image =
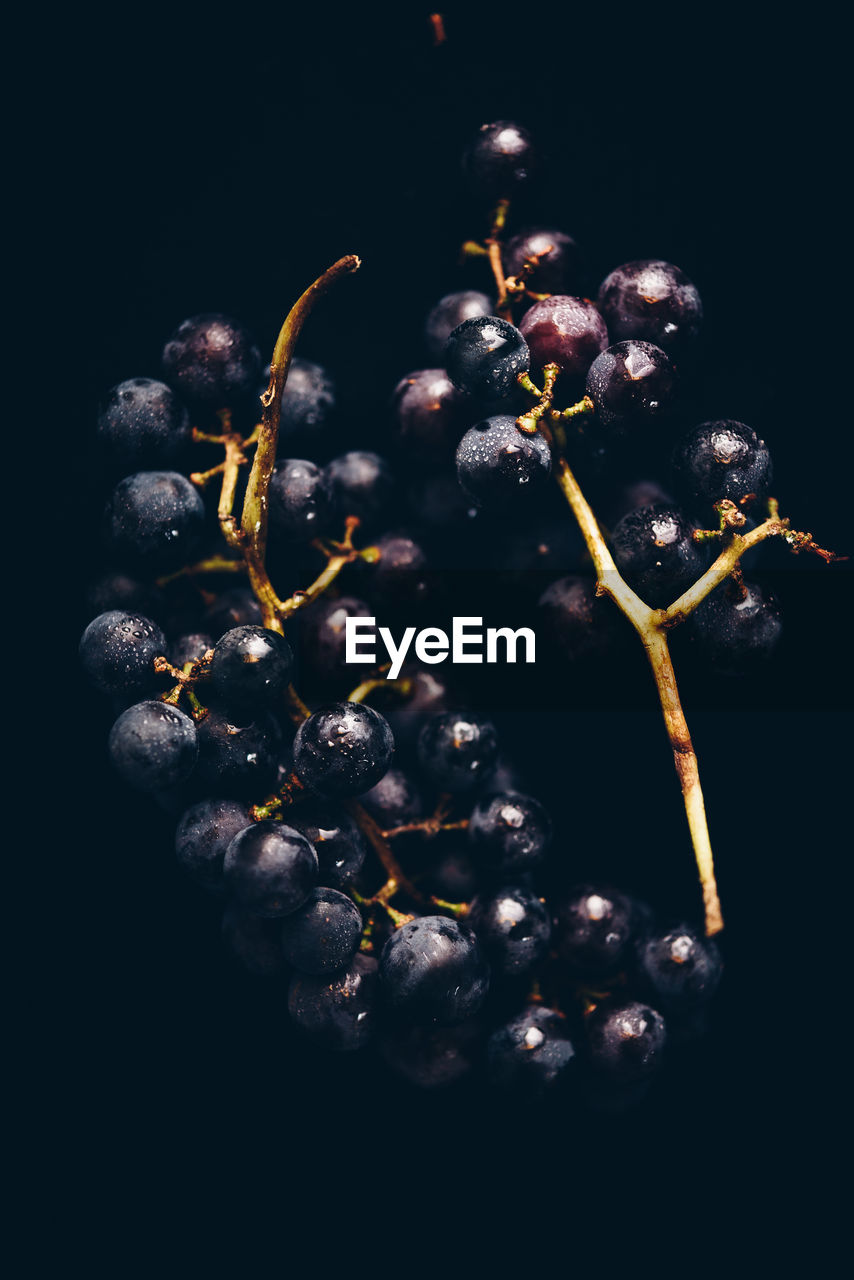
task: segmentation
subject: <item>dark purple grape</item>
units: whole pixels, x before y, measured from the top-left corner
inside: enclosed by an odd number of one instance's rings
[[[174,471],[147,471],[126,477],[117,484],[108,502],[105,514],[105,534],[109,547],[116,555],[151,571],[165,570],[185,564],[198,546],[204,527],[204,505],[198,492],[186,477]]]
[[[374,527],[379,519],[386,514],[394,495],[395,485],[394,476],[387,462],[378,454],[368,451],[351,451],[332,460],[326,467],[326,473],[331,485],[335,507],[340,518],[355,516],[359,518],[362,531]]]
[[[261,368],[261,356],[249,334],[237,322],[221,314],[205,314],[192,317],[182,322],[164,347],[163,363],[166,379],[188,403],[214,409],[230,408],[238,405],[255,391]]]
[[[170,663],[181,670],[189,663],[198,663],[214,646],[214,639],[206,633],[191,633],[180,636],[170,643],[167,654]]]
[[[637,918],[631,901],[623,895],[607,888],[585,886],[573,890],[558,909],[556,924],[556,939],[560,955],[572,973],[585,978],[595,979],[612,977],[626,962],[637,925]]]
[[[612,550],[617,567],[630,585],[650,607],[661,608],[673,602],[702,572],[706,563],[706,554],[693,538],[694,527],[679,508],[655,504],[628,512],[616,525],[612,534]]]
[[[355,822],[346,811],[327,801],[301,801],[287,812],[287,823],[304,834],[315,849],[319,862],[318,882],[325,886],[342,890],[354,881],[365,860],[367,849],[365,840]]]
[[[736,503],[752,494],[760,498],[766,494],[772,479],[771,457],[767,446],[749,426],[733,420],[718,420],[704,423],[693,430],[676,448],[673,462],[674,478],[679,496],[707,514],[715,502],[726,499]]]
[[[675,372],[669,357],[661,349],[650,343],[628,339],[612,345],[596,358],[588,371],[586,382],[586,394],[594,401],[597,423],[615,433],[650,422],[666,413],[672,402],[675,389]]]
[[[584,377],[599,354],[607,348],[609,341],[606,325],[593,303],[583,298],[557,294],[533,304],[521,319],[519,329],[529,347],[532,368],[539,370],[551,362],[557,365],[561,373],[570,377]]]
[[[420,667],[404,668],[401,676],[410,682],[410,692],[406,699],[389,707],[386,716],[394,734],[396,744],[402,747],[410,748],[414,745],[423,726],[427,720],[447,709],[450,696],[446,680]]]
[[[486,294],[473,290],[466,290],[448,294],[442,297],[429,313],[425,325],[425,334],[427,345],[431,355],[439,359],[443,358],[447,341],[452,331],[465,321],[473,318],[492,315],[494,311],[494,303]]]
[[[472,905],[467,921],[478,937],[495,972],[507,976],[526,974],[545,956],[551,936],[551,922],[548,910],[543,900],[530,890],[519,886],[505,886],[478,895]]]
[[[222,938],[229,951],[252,977],[273,978],[283,975],[286,966],[281,944],[281,924],[279,920],[265,919],[249,913],[237,903],[230,903],[226,908],[222,923]]]
[[[553,1088],[566,1080],[576,1059],[576,1052],[569,1038],[565,1017],[539,1004],[532,1004],[491,1035],[487,1048],[487,1066],[489,1081],[495,1086],[531,1095]]]
[[[497,733],[491,721],[478,714],[463,712],[447,712],[433,717],[424,724],[419,734],[417,747],[419,763],[426,777],[440,790],[456,794],[472,790],[494,771],[498,753]]]
[[[293,1021],[318,1048],[338,1052],[356,1051],[366,1046],[372,1039],[376,1030],[377,984],[377,961],[372,957],[357,953],[347,970],[334,975],[313,976],[296,973],[291,981],[288,997],[288,1010]]]
[[[319,708],[299,726],[294,740],[293,755],[295,772],[302,783],[323,795],[333,798],[359,795],[378,782],[390,765],[394,749],[394,740],[387,722],[376,710],[360,703],[336,702]]]
[[[111,763],[129,785],[139,790],[149,792],[177,785],[189,777],[197,760],[199,750],[196,729],[191,719],[175,707],[160,701],[144,701],[129,708],[118,717],[110,732],[108,747]]]
[[[430,891],[445,901],[456,902],[469,902],[477,892],[478,882],[477,867],[467,848],[455,847],[445,850],[444,846],[429,874]]]
[[[318,436],[334,412],[336,404],[336,390],[334,381],[321,365],[295,356],[291,361],[281,399],[281,411],[279,431],[279,453],[291,436],[308,437]],[[270,365],[264,371],[261,392],[265,391],[269,383]]]
[[[425,803],[420,788],[412,777],[400,769],[390,768],[384,776],[376,785],[360,797],[360,803],[375,819],[383,829],[389,829],[420,819],[425,814]]]
[[[411,1084],[424,1089],[445,1088],[463,1078],[473,1070],[480,1055],[481,1026],[476,1019],[457,1026],[447,1027],[433,1025],[425,1027],[405,1025],[391,1028],[383,1037],[379,1046],[380,1054],[391,1070]]]
[[[119,570],[106,573],[90,584],[86,592],[86,606],[91,618],[107,612],[118,610],[159,620],[164,609],[164,600],[161,592],[151,584],[140,582]]]
[[[616,341],[633,338],[652,342],[671,354],[684,353],[694,342],[699,332],[703,314],[701,301],[696,288],[681,270],[669,263],[658,260],[639,260],[622,265],[609,274],[599,288],[598,304],[612,337]]]
[[[636,958],[636,972],[643,991],[666,1014],[683,1014],[691,1012],[708,1002],[716,992],[721,979],[723,966],[719,950],[714,941],[703,937],[689,925],[681,924],[664,932],[648,933],[638,944]]]
[[[437,1022],[447,1026],[460,1023],[477,1013],[486,998],[489,984],[489,969],[474,932],[456,921],[438,916],[423,916],[401,926],[387,939],[380,957],[379,974],[386,1003],[399,1016],[420,1023]]]
[[[302,620],[302,651],[305,664],[315,677],[325,682],[346,673],[350,674],[352,669],[346,662],[346,626],[348,618],[372,618],[375,612],[366,602],[351,596],[341,596],[336,599],[323,597],[307,610]]]
[[[112,463],[132,471],[168,466],[177,461],[190,439],[190,425],[187,411],[165,383],[140,377],[123,381],[109,391],[97,420],[97,437],[101,447]]]
[[[266,918],[284,917],[295,911],[306,902],[317,880],[318,864],[314,849],[301,833],[280,821],[264,820],[253,824],[237,833],[229,844],[224,858],[223,874],[225,889],[250,913]]]
[[[166,638],[158,625],[145,616],[120,610],[110,610],[93,619],[85,629],[79,644],[79,658],[88,679],[99,692],[125,698],[153,690],[163,682],[154,669],[155,658],[166,654]]]
[[[539,161],[531,136],[525,128],[511,120],[482,124],[463,154],[463,172],[470,186],[478,192],[492,199],[511,196],[529,180],[538,167]]]
[[[219,894],[223,886],[223,864],[226,851],[232,839],[242,830],[253,824],[247,805],[231,799],[205,799],[187,809],[179,821],[175,837],[175,846],[178,862],[194,881],[209,891]]]
[[[586,1029],[589,1062],[592,1068],[616,1083],[628,1084],[646,1079],[661,1069],[667,1034],[664,1020],[658,1012],[647,1005],[636,1002],[598,1006],[587,1016]]]
[[[726,583],[707,596],[692,615],[692,629],[702,654],[721,672],[732,675],[744,675],[759,668],[773,655],[781,638],[782,622],[779,605],[775,596],[754,583],[744,583],[743,588],[734,583]]]
[[[505,276],[518,276],[528,259],[538,259],[538,265],[527,278],[526,285],[532,292],[546,294],[577,295],[583,282],[584,263],[576,242],[564,232],[554,229],[529,228],[513,236],[506,244],[503,254]]]
[[[258,714],[250,723],[236,724],[222,711],[210,709],[198,725],[199,759],[193,778],[205,794],[258,800],[269,791],[277,776],[278,753],[281,745],[281,730],[275,718],[269,713]]]
[[[485,871],[492,875],[510,876],[531,871],[543,861],[552,837],[552,822],[544,807],[533,797],[514,792],[489,795],[476,804],[469,818],[468,836],[476,862]]]
[[[541,497],[550,477],[552,466],[550,448],[540,433],[530,434],[520,431],[513,416],[499,415],[479,422],[463,435],[456,452],[457,477],[461,486],[479,505],[494,509],[504,508],[505,503],[534,502]]]
[[[372,566],[370,580],[371,596],[379,601],[390,603],[401,609],[413,608],[424,600],[429,594],[429,585],[426,573],[427,557],[422,547],[410,537],[404,534],[389,533],[382,536],[374,542],[380,557]]]
[[[474,317],[462,323],[452,331],[445,348],[445,363],[450,380],[457,389],[471,396],[505,398],[516,388],[518,375],[529,371],[531,360],[529,349],[520,331],[507,321],[495,316]]]
[[[293,670],[293,655],[290,644],[282,635],[263,627],[243,626],[229,631],[217,641],[208,670],[211,683],[216,692],[229,707],[251,709],[271,706],[287,687]]]
[[[215,602],[208,609],[204,618],[206,629],[216,640],[233,628],[243,626],[261,626],[263,617],[260,605],[252,590],[240,587],[226,590],[220,594]]]
[[[325,533],[332,520],[334,504],[332,487],[328,472],[310,461],[297,459],[281,459],[274,467],[269,490],[269,510],[271,535],[289,542],[306,542]]]
[[[593,656],[605,656],[615,648],[623,632],[618,612],[610,600],[597,596],[595,579],[576,576],[567,576],[551,584],[539,599],[538,606],[544,638],[551,642],[563,658],[571,662],[581,661]]]
[[[425,369],[410,373],[397,384],[392,399],[392,411],[396,438],[402,455],[409,461],[416,459],[438,462],[450,456],[471,412],[467,398],[453,385],[444,369]]]
[[[317,887],[312,890],[304,903],[284,921],[282,936],[283,951],[289,964],[301,973],[317,975],[334,973],[348,966],[359,949],[363,924],[360,911],[352,899],[336,890],[325,887]]]

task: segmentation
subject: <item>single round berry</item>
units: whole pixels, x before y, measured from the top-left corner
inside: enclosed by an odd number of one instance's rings
[[[404,668],[403,677],[411,681],[411,691],[409,696],[398,704],[389,706],[387,717],[397,744],[408,749],[414,746],[420,732],[427,720],[447,709],[450,697],[447,683],[440,677],[421,667]]]
[[[622,265],[609,274],[601,284],[598,295],[598,305],[614,341],[635,338],[651,342],[672,354],[681,354],[693,344],[700,330],[703,312],[700,297],[696,288],[679,268],[661,260],[639,260]]]
[[[481,1029],[476,1019],[458,1026],[446,1027],[434,1025],[423,1027],[404,1024],[390,1028],[384,1035],[379,1046],[381,1056],[390,1069],[413,1085],[423,1089],[443,1088],[455,1083],[473,1070],[479,1057]]]
[[[198,491],[182,474],[168,471],[145,471],[126,477],[117,484],[108,502],[105,515],[105,533],[110,548],[115,554],[150,570],[168,569],[185,564],[197,546],[204,526],[204,506]]]
[[[326,474],[330,483],[335,507],[340,517],[355,516],[359,518],[362,530],[374,526],[379,518],[385,514],[391,503],[395,486],[394,476],[387,462],[378,454],[368,451],[351,451],[332,460],[326,467]]]
[[[310,461],[298,459],[279,460],[274,467],[269,486],[269,507],[271,533],[290,542],[307,542],[325,532],[331,522],[333,510],[333,496],[332,487],[327,471]]]
[[[619,615],[610,599],[596,596],[596,583],[594,579],[570,575],[551,584],[539,599],[537,608],[543,623],[543,635],[568,662],[582,661],[595,656],[605,656],[617,646],[621,632]]]
[[[213,688],[228,705],[241,708],[262,708],[270,705],[283,692],[290,680],[293,668],[293,655],[290,644],[282,635],[262,627],[242,626],[229,631],[216,643],[208,670]]]
[[[761,498],[766,494],[772,479],[771,457],[766,445],[749,426],[733,420],[717,420],[703,423],[693,430],[676,448],[673,461],[674,479],[680,498],[708,513],[716,501],[726,499],[738,503],[751,494]]]
[[[318,887],[313,889],[304,903],[286,919],[283,925],[282,943],[286,961],[301,973],[318,975],[337,972],[349,965],[359,948],[363,924],[361,914],[352,899],[336,890],[325,887]]]
[[[495,316],[473,317],[461,323],[449,336],[445,350],[445,363],[449,378],[455,387],[471,396],[504,398],[516,387],[518,375],[529,371],[531,358],[528,346],[520,331],[507,321]]]
[[[259,713],[248,723],[235,724],[231,718],[220,710],[210,709],[198,725],[199,759],[194,775],[203,793],[256,800],[268,791],[276,780],[281,736],[279,724],[270,713]]]
[[[454,902],[468,902],[477,894],[478,884],[478,870],[467,848],[463,845],[445,849],[443,841],[443,849],[434,865],[430,868],[429,879],[430,891],[445,901]]]
[[[366,602],[351,596],[342,596],[337,598],[322,598],[305,611],[302,621],[302,650],[305,663],[314,676],[325,681],[353,671],[346,661],[347,622],[349,618],[371,618],[375,612]]]
[[[231,799],[205,799],[187,809],[179,821],[175,837],[176,856],[180,865],[196,882],[209,891],[217,893],[222,890],[224,857],[231,840],[242,830],[253,825],[247,805]]]
[[[293,1021],[317,1047],[334,1052],[358,1051],[371,1041],[376,1031],[378,994],[377,983],[377,961],[371,956],[357,954],[347,969],[334,975],[315,976],[298,973],[291,980],[288,996],[288,1010]]]
[[[553,1088],[566,1079],[576,1059],[576,1052],[569,1038],[566,1022],[562,1015],[541,1005],[532,1004],[490,1036],[487,1048],[487,1070],[490,1083],[500,1088],[531,1094]]]
[[[552,822],[544,807],[535,798],[515,792],[505,792],[488,796],[476,804],[469,818],[468,835],[476,861],[486,871],[492,874],[503,876],[527,873],[543,861],[552,836]]]
[[[436,461],[442,460],[451,454],[470,414],[467,399],[453,385],[444,369],[425,369],[410,373],[397,384],[392,399],[392,412],[397,440],[402,453],[409,459],[415,458]]]
[[[631,901],[626,897],[609,889],[585,886],[571,892],[558,910],[556,939],[561,957],[573,973],[586,978],[602,978],[615,975],[626,961],[630,944],[635,932],[636,920]]]
[[[616,565],[628,583],[649,606],[657,608],[664,607],[671,603],[702,573],[706,560],[703,550],[693,539],[693,526],[679,508],[657,504],[631,510],[617,523],[612,534],[612,547]]]
[[[204,620],[206,629],[216,640],[234,627],[261,625],[263,616],[258,600],[249,588],[238,587],[223,591],[206,612]]]
[[[583,377],[599,354],[607,348],[609,341],[606,325],[593,303],[583,298],[556,294],[532,305],[521,319],[519,328],[530,350],[531,364],[538,370],[550,363],[556,364],[562,374],[572,377]]]
[[[279,453],[289,437],[294,436],[307,437],[316,435],[325,427],[335,408],[336,402],[335,382],[321,365],[295,356],[291,361],[281,397],[281,408],[279,434]],[[263,376],[262,393],[269,385],[270,369],[268,365]]]
[[[214,640],[209,634],[200,632],[181,635],[168,645],[167,656],[172,665],[182,670],[188,663],[198,663],[214,646]]]
[[[334,798],[360,794],[378,782],[390,765],[394,749],[393,735],[384,717],[371,708],[360,703],[336,702],[319,708],[300,725],[295,736],[293,749],[294,769],[302,783],[323,795]]]
[[[482,125],[463,153],[463,172],[471,187],[490,198],[509,197],[528,181],[538,166],[538,157],[530,134],[523,126],[511,121],[497,121]]]
[[[233,407],[243,401],[256,389],[261,367],[261,357],[249,334],[237,322],[221,314],[203,314],[186,319],[176,330],[164,348],[163,363],[166,379],[188,403],[214,409]]]
[[[165,383],[142,377],[129,379],[112,388],[108,393],[97,420],[97,437],[100,445],[112,462],[131,471],[173,464],[191,439],[188,412]]]
[[[252,977],[269,978],[279,977],[286,969],[281,943],[281,925],[278,920],[266,919],[251,914],[238,904],[231,902],[226,908],[222,923],[222,938],[227,948]]]
[[[381,780],[372,788],[360,797],[360,803],[385,830],[420,819],[424,815],[425,807],[423,795],[414,779],[400,769],[390,768]]]
[[[112,727],[109,737],[108,749],[112,764],[127,783],[138,790],[153,791],[177,785],[187,779],[193,770],[199,751],[196,729],[191,719],[178,709],[161,701],[144,701],[129,708],[121,714]]]
[[[583,259],[575,241],[566,233],[556,229],[528,228],[509,239],[504,249],[503,260],[506,277],[519,276],[528,260],[536,260],[537,265],[525,279],[526,287],[534,293],[569,295],[577,295],[583,281]]]
[[[155,658],[166,654],[166,639],[160,627],[148,618],[141,615],[120,610],[111,610],[98,616],[86,628],[79,643],[79,657],[87,677],[98,691],[116,696],[131,696],[153,690],[157,686],[158,678],[153,666]]]
[[[545,903],[530,890],[517,886],[505,886],[494,891],[478,895],[472,905],[467,921],[477,935],[494,970],[507,977],[527,973],[545,956],[551,937],[551,920]]]
[[[426,777],[440,790],[455,793],[462,793],[473,789],[490,776],[496,764],[498,752],[497,734],[491,721],[475,713],[459,712],[446,712],[430,719],[423,726],[419,734],[417,748],[419,762]]]
[[[672,402],[675,388],[675,372],[670,359],[662,349],[650,343],[637,340],[625,340],[610,346],[596,358],[588,371],[586,382],[586,394],[594,401],[597,423],[617,433],[636,424],[646,423],[665,414]]]
[[[453,920],[438,916],[422,916],[401,926],[387,940],[380,956],[379,974],[386,1002],[398,1015],[421,1023],[434,1022],[449,1025],[461,1022],[478,1012],[486,997],[489,984],[489,967],[474,932]]]
[[[718,988],[723,968],[719,949],[713,941],[700,936],[695,929],[683,924],[664,932],[651,933],[642,938],[637,947],[636,970],[642,989],[664,1013],[684,1014],[699,1008],[712,998]]]
[[[782,633],[782,621],[778,602],[775,596],[754,583],[734,584],[723,584],[698,606],[691,619],[693,633],[703,656],[723,673],[734,675],[746,674],[762,666],[775,652]]]
[[[355,822],[346,811],[327,801],[302,801],[288,811],[288,823],[305,835],[315,849],[319,865],[318,880],[321,885],[341,890],[353,882],[361,869],[367,853],[365,840]]]
[[[517,427],[515,419],[509,415],[497,415],[477,423],[462,438],[456,452],[457,477],[461,486],[479,505],[494,509],[502,508],[508,502],[534,502],[542,495],[551,474],[551,452],[541,433],[528,434]]]
[[[442,297],[429,313],[425,325],[425,338],[430,354],[436,358],[443,358],[447,341],[452,331],[465,321],[478,317],[491,316],[494,312],[494,303],[486,294],[473,290],[465,290],[448,294]]]
[[[406,534],[383,534],[374,544],[378,553],[378,558],[372,565],[370,583],[372,598],[395,605],[399,609],[404,610],[419,605],[429,594],[429,584],[426,573],[428,561],[422,546]]]
[[[628,1084],[648,1078],[661,1069],[667,1036],[665,1022],[661,1015],[648,1005],[636,1002],[599,1006],[587,1017],[586,1028],[589,1062],[594,1069],[614,1082]]]
[[[225,855],[223,873],[226,890],[249,912],[267,918],[283,917],[298,909],[308,898],[317,878],[318,862],[314,849],[302,833],[280,821],[264,820],[253,824],[238,833],[229,844]]]

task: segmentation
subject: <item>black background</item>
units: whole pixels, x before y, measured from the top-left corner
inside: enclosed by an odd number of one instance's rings
[[[564,225],[588,251],[593,284],[617,263],[648,255],[676,262],[698,283],[707,312],[703,408],[752,423],[772,446],[783,509],[835,549],[849,549],[843,374],[826,352],[834,334],[832,114],[810,30],[748,28],[734,15],[589,13],[565,17],[536,5],[520,15],[447,16],[448,45],[433,49],[426,16],[298,16],[263,24],[238,10],[223,24],[207,15],[147,15],[133,31],[101,30],[96,44],[74,37],[58,172],[68,178],[62,218],[72,275],[79,389],[59,429],[77,440],[77,490],[93,505],[85,452],[100,392],[125,376],[156,375],[161,344],[184,315],[218,309],[241,317],[268,350],[290,301],[336,256],[357,251],[365,264],[313,316],[302,351],[329,364],[344,388],[352,445],[379,438],[377,424],[396,378],[422,363],[420,319],[439,294],[485,278],[456,264],[459,241],[483,231],[483,212],[461,189],[458,155],[469,133],[487,118],[518,118],[541,138],[550,158],[545,181],[518,219]],[[740,1214],[749,1185],[753,1211],[793,1188],[822,1153],[822,1129],[833,1086],[815,1090],[816,1055],[832,1057],[833,1032],[815,1046],[839,935],[829,922],[844,842],[846,725],[842,713],[848,568],[812,562],[776,575],[788,622],[785,653],[770,675],[744,691],[691,682],[686,699],[702,768],[728,926],[725,977],[712,1040],[635,1115],[611,1121],[518,1108],[475,1091],[425,1097],[349,1061],[318,1061],[293,1043],[276,1000],[236,974],[220,951],[217,913],[182,881],[172,861],[168,820],[118,790],[103,761],[108,715],[71,679],[73,862],[62,867],[69,903],[60,972],[62,1055],[84,1181],[126,1246],[142,1194],[153,1234],[169,1220],[197,1222],[191,1200],[216,1215],[223,1201],[260,1182],[280,1205],[260,1234],[278,1234],[304,1198],[349,1222],[375,1246],[377,1223],[387,1212],[414,1235],[466,1224],[476,1191],[492,1189],[517,1204],[516,1232],[555,1222],[554,1210],[594,1199],[618,1215],[652,1187],[659,1211],[720,1231]],[[529,762],[554,810],[566,856],[607,872],[671,910],[697,911],[691,859],[667,749],[648,690],[629,697],[620,683],[573,717],[503,713],[503,730]],[[85,622],[81,575],[60,584],[76,634]],[[604,810],[592,814],[585,799],[609,770]],[[96,517],[76,511],[94,559]]]

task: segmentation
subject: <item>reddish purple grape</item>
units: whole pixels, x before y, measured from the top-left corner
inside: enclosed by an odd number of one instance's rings
[[[563,374],[573,377],[583,377],[595,359],[610,343],[605,323],[593,303],[586,299],[564,295],[554,295],[531,306],[522,318],[519,329],[530,349],[532,369],[541,370],[546,364],[555,363]]]

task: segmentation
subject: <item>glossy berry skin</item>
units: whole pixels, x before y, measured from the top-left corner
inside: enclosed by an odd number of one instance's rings
[[[394,492],[395,483],[392,471],[385,459],[372,451],[351,451],[334,459],[327,465],[326,472],[331,487],[335,508],[339,517],[356,516],[360,519],[362,529],[373,527],[390,505]]]
[[[439,790],[459,794],[472,790],[493,773],[498,755],[498,743],[495,728],[491,721],[476,713],[458,712],[447,712],[431,718],[422,726],[417,743],[418,760],[424,774]]]
[[[112,727],[109,737],[108,748],[111,763],[126,782],[136,789],[148,792],[177,785],[189,777],[197,760],[199,750],[196,729],[191,719],[175,707],[160,701],[144,701],[130,707],[120,715]]]
[[[372,788],[360,797],[360,803],[375,819],[383,829],[388,829],[417,820],[424,815],[425,809],[424,799],[416,782],[410,775],[397,768],[390,768],[381,780]]]
[[[693,539],[693,526],[679,508],[660,504],[655,504],[630,511],[617,523],[612,533],[612,551],[618,568],[628,583],[649,606],[658,608],[668,606],[701,575],[706,563],[704,551]]]
[[[301,973],[318,975],[334,973],[348,966],[359,949],[363,924],[360,911],[352,899],[336,890],[325,887],[316,887],[310,893],[304,904],[286,918],[283,925],[282,945],[287,962]]]
[[[400,1017],[420,1023],[436,1022],[446,1026],[461,1023],[479,1011],[486,997],[489,984],[489,967],[475,934],[469,929],[453,920],[438,916],[422,916],[396,929],[384,945],[379,961],[379,976],[386,1004]]]
[[[445,364],[451,383],[461,391],[472,396],[505,398],[516,388],[518,375],[529,370],[532,359],[527,344],[519,329],[497,316],[473,317],[461,323],[449,336],[445,350]]]
[[[219,594],[217,600],[207,611],[204,619],[206,628],[215,640],[233,628],[241,626],[254,625],[260,626],[262,622],[262,612],[257,599],[249,588],[232,588]]]
[[[465,290],[448,294],[442,297],[429,313],[425,323],[425,337],[428,349],[433,358],[443,359],[447,341],[452,331],[465,321],[473,318],[489,316],[494,312],[494,301],[483,293],[473,290]]]
[[[782,621],[776,597],[756,584],[745,582],[744,594],[734,585],[724,584],[706,598],[691,617],[692,629],[702,655],[724,674],[741,675],[754,671],[770,659],[779,644],[782,632]]]
[[[269,979],[278,977],[284,973],[286,966],[281,944],[281,923],[277,920],[265,919],[251,914],[238,904],[233,902],[226,907],[222,923],[222,934],[223,942],[234,957],[252,977]]]
[[[560,956],[573,974],[592,979],[614,976],[628,960],[636,923],[632,903],[624,895],[603,887],[584,886],[573,891],[558,909],[556,935]]]
[[[508,503],[533,502],[542,496],[550,478],[552,466],[550,450],[541,433],[530,434],[520,431],[511,415],[498,415],[480,421],[463,435],[456,452],[457,477],[462,488],[478,505],[491,509],[500,509]]]
[[[306,610],[302,620],[304,641],[303,648],[305,662],[317,679],[326,680],[347,673],[352,675],[352,668],[346,664],[346,626],[348,618],[366,618],[374,616],[375,611],[363,600],[350,596],[341,596],[336,599],[322,598]]]
[[[289,366],[287,378],[282,394],[279,434],[279,453],[289,436],[307,437],[317,435],[325,427],[335,408],[336,402],[336,390],[334,381],[326,370],[320,364],[294,356]],[[263,386],[259,389],[264,392],[269,384],[270,368],[268,365],[263,376]]]
[[[532,1004],[490,1036],[487,1048],[487,1070],[490,1083],[496,1087],[530,1095],[551,1089],[563,1082],[574,1069],[576,1052],[569,1038],[565,1019],[558,1013],[541,1005]]]
[[[661,1069],[667,1036],[665,1023],[660,1013],[649,1006],[638,1002],[629,1002],[624,1004],[599,1006],[587,1017],[586,1026],[589,1063],[593,1069],[614,1083],[629,1084],[649,1078]]]
[[[325,532],[331,523],[333,512],[333,496],[332,487],[327,471],[310,461],[299,459],[284,459],[276,462],[270,482],[269,495],[270,526],[272,535],[290,542],[307,542]]]
[[[692,346],[698,336],[703,316],[702,304],[697,289],[679,268],[660,260],[639,260],[624,264],[611,272],[601,284],[598,295],[598,305],[614,341],[634,338],[653,343],[671,354],[682,354]]]
[[[170,663],[180,669],[189,663],[198,663],[214,646],[214,640],[209,634],[199,632],[181,635],[169,644],[167,654]]]
[[[108,502],[105,515],[105,534],[109,547],[116,555],[149,571],[167,570],[185,564],[197,547],[203,531],[205,511],[201,496],[188,479],[179,473],[168,471],[145,471],[126,477],[117,484]]]
[[[539,371],[548,363],[556,363],[563,374],[572,377],[584,377],[595,359],[609,344],[608,330],[594,304],[585,299],[566,295],[554,295],[533,304],[521,319],[519,328],[529,347],[532,366]]]
[[[528,181],[538,166],[538,158],[531,136],[525,128],[513,121],[497,121],[482,125],[463,153],[463,172],[470,186],[479,193],[491,198],[509,197]]]
[[[538,265],[526,279],[526,287],[535,293],[546,293],[577,296],[583,280],[583,259],[574,238],[557,229],[528,228],[509,239],[504,249],[503,260],[505,276],[518,276],[528,259],[538,258]]]
[[[93,619],[85,629],[79,644],[79,658],[88,679],[99,692],[116,696],[129,696],[150,691],[157,687],[159,678],[154,670],[154,658],[166,654],[166,639],[160,627],[148,617],[120,610],[110,610]]]
[[[665,414],[671,405],[675,389],[675,371],[670,359],[662,349],[650,343],[637,340],[626,340],[610,346],[596,358],[588,371],[585,387],[586,394],[594,401],[597,422],[612,434],[634,426],[646,425]]]
[[[236,835],[229,844],[224,859],[223,875],[226,891],[250,913],[266,918],[284,917],[296,910],[306,902],[317,880],[318,864],[314,849],[303,835],[283,822],[264,820],[253,824]]]
[[[256,800],[270,789],[277,776],[278,753],[281,743],[281,730],[275,718],[268,713],[257,714],[249,723],[235,723],[231,717],[220,710],[211,708],[198,725],[199,760],[193,777],[205,794]]]
[[[642,938],[636,948],[636,971],[639,983],[654,1005],[665,1013],[682,1014],[692,1012],[709,1001],[716,992],[721,979],[723,966],[719,950],[714,941],[701,936],[696,930],[687,925],[682,924],[663,932],[651,933]]]
[[[414,458],[438,462],[451,455],[461,433],[470,420],[470,410],[466,397],[453,385],[444,369],[422,369],[410,373],[397,384],[392,399],[392,411],[396,436],[402,455],[408,459]]]
[[[353,882],[361,869],[366,857],[367,848],[364,837],[354,821],[346,811],[327,801],[305,801],[288,810],[288,823],[305,835],[316,851],[319,863],[318,880],[320,884],[331,888],[342,889]]]
[[[248,805],[235,800],[210,798],[201,801],[185,811],[178,824],[175,837],[175,848],[178,862],[194,881],[210,892],[221,893],[223,886],[223,863],[229,843],[239,832],[252,825]]]
[[[551,938],[551,922],[549,912],[543,901],[531,890],[518,886],[505,886],[499,889],[478,895],[472,905],[467,922],[476,933],[495,972],[507,976],[521,975],[529,972],[545,955]]]
[[[336,702],[319,708],[300,725],[295,736],[293,748],[294,769],[303,784],[325,796],[333,798],[358,795],[378,782],[390,765],[394,750],[393,735],[384,717],[371,708],[360,703]]]
[[[103,451],[113,463],[133,471],[170,465],[176,461],[190,440],[190,425],[187,410],[165,383],[147,378],[132,378],[120,383],[108,392],[97,419],[97,439]]]
[[[487,796],[476,804],[470,815],[468,830],[468,839],[477,863],[485,871],[493,875],[508,876],[530,872],[543,861],[552,837],[552,824],[548,813],[535,798],[515,792],[505,792]]]
[[[537,605],[543,633],[563,659],[571,663],[579,662],[597,656],[605,656],[616,648],[622,630],[618,613],[609,599],[595,596],[595,579],[569,575],[551,584],[541,596]]]
[[[290,644],[282,635],[262,627],[242,626],[229,631],[216,642],[208,670],[212,686],[227,705],[246,709],[270,707],[289,683],[293,669],[293,655]]]
[[[676,448],[673,461],[674,481],[679,497],[707,514],[718,500],[728,499],[736,503],[753,493],[760,498],[766,494],[772,479],[771,457],[766,445],[749,426],[733,420],[717,420],[704,423],[695,428]]]
[[[222,314],[211,313],[192,317],[182,322],[166,344],[163,353],[163,364],[166,380],[188,403],[214,410],[237,406],[255,390],[261,370],[261,356],[249,334],[237,322]]]
[[[296,974],[291,980],[288,996],[288,1009],[291,1019],[318,1048],[335,1052],[351,1052],[364,1048],[373,1038],[376,1031],[378,994],[377,979],[377,961],[371,956],[357,954],[347,969],[336,974],[319,976]]]

